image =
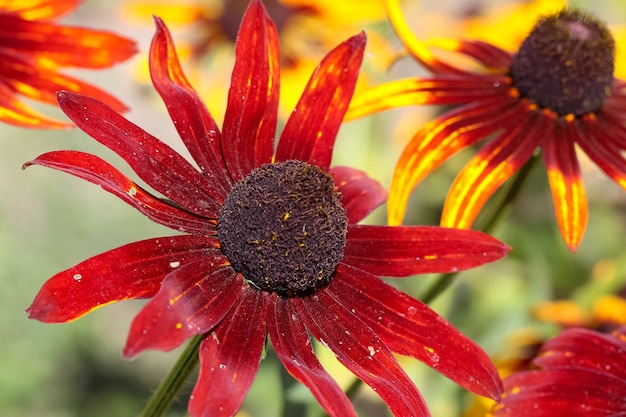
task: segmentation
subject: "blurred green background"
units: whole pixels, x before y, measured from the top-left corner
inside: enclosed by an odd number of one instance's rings
[[[57,149],[77,149],[96,153],[130,173],[122,160],[78,130],[57,132],[20,129],[0,124],[0,189],[3,201],[0,205],[0,308],[0,417],[95,417],[136,415],[176,358],[178,353],[147,352],[131,362],[120,358],[130,322],[144,302],[130,301],[104,307],[74,322],[60,325],[48,325],[26,319],[25,310],[42,284],[55,273],[106,250],[141,239],[174,233],[153,223],[102,189],[64,174],[36,166],[23,171],[21,165],[44,152]],[[587,309],[597,295],[626,285],[626,193],[589,163],[583,163],[590,206],[590,220],[587,233],[576,255],[568,252],[558,234],[544,168],[537,169],[516,205],[494,234],[514,248],[507,259],[459,275],[456,285],[432,304],[434,308],[493,355],[506,350],[510,336],[521,329],[536,328],[547,335],[556,330],[533,319],[532,310],[541,301],[573,297]],[[363,169],[388,187],[393,166],[408,135],[399,135],[396,127],[408,118],[424,120],[436,110],[408,108],[389,112],[343,126],[335,151],[335,163]],[[140,55],[126,63],[100,72],[76,71],[72,72],[115,93],[133,109],[126,117],[184,153],[162,106],[131,75]],[[470,400],[456,386],[417,361],[403,358],[401,363],[425,396],[434,417],[462,416]],[[454,157],[415,190],[407,223],[436,224],[448,186],[472,153],[471,149]],[[279,362],[269,353],[239,415],[254,417],[279,416],[283,393]],[[152,32],[126,24],[112,2],[88,0],[74,13],[61,21],[111,30],[138,39],[141,49],[147,48]],[[362,387],[355,402],[361,416],[389,416],[386,406],[368,389]],[[626,8],[617,1],[586,2],[612,23]],[[433,281],[433,276],[421,276],[393,283],[416,297]],[[328,352],[320,348],[320,354],[329,371],[344,385],[351,383],[351,374],[340,366]],[[398,77],[420,71],[407,59],[394,67],[390,77]],[[184,416],[189,389],[173,407],[170,416]],[[290,398],[312,398],[306,389],[298,385],[287,392]],[[442,13],[455,11],[455,1],[437,2],[437,11]],[[374,223],[384,223],[384,207],[367,220]],[[44,112],[62,117],[58,109],[37,105]],[[429,28],[420,21],[420,35],[428,34]],[[311,405],[310,415],[319,415],[318,405]],[[393,38],[390,28],[383,28],[384,35]],[[431,2],[424,1],[420,7],[427,8]]]

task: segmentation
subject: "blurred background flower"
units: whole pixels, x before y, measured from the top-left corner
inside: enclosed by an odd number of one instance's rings
[[[347,38],[363,30],[368,31],[368,44],[367,49],[370,59],[366,58],[365,68],[383,70],[390,59],[390,48],[385,38],[370,29],[384,24],[386,18],[384,4],[378,0],[368,0],[356,2],[338,2],[334,0],[269,0],[264,2],[278,29],[281,46],[281,99],[280,110],[283,118],[293,110],[313,69],[328,50],[335,46],[338,40]],[[188,77],[204,99],[219,124],[223,118],[226,93],[230,80],[230,69],[234,59],[232,51],[239,23],[249,0],[189,0],[181,1],[159,0],[130,0],[123,5],[122,14],[131,25],[151,25],[151,15],[158,15],[171,27],[178,41],[181,59],[187,69]],[[136,68],[136,75],[140,82],[149,83],[146,60],[142,59]]]

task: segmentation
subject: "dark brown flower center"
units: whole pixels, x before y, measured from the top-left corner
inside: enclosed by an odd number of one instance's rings
[[[310,294],[329,283],[337,265],[342,258],[346,240],[347,216],[331,177],[318,167],[299,161],[291,160],[258,167],[235,185],[227,197],[219,214],[217,229],[223,253],[227,256],[235,270],[243,274],[244,278],[260,289],[286,296]]]
[[[515,85],[522,95],[541,107],[547,108],[561,115],[573,114],[577,116],[599,110],[611,94],[613,79],[615,52],[615,44],[613,38],[605,24],[580,11],[567,9],[557,14],[543,18],[539,21],[521,46],[511,65],[511,76]]]

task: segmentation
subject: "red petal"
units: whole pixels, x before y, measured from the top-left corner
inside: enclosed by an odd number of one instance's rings
[[[444,228],[432,226],[400,226],[394,227],[366,225],[349,225],[343,263],[350,265],[376,275],[403,277],[416,274],[454,272],[471,268],[499,259],[506,255],[509,249],[506,245],[486,234],[476,231]]]
[[[349,223],[357,223],[363,219],[386,201],[387,193],[378,181],[372,179],[364,172],[359,170],[346,167],[333,167],[329,171],[333,178],[336,188],[341,194],[341,201],[347,212],[348,220]]]
[[[278,161],[293,159],[304,161],[328,169],[331,161],[336,136],[353,94],[363,56],[366,40],[365,34],[361,33],[348,39],[326,55],[312,75],[294,111],[289,118],[280,138],[276,155]]]
[[[177,347],[191,336],[209,331],[227,314],[241,294],[242,277],[231,268],[229,262],[219,249],[202,254],[202,258],[183,267],[179,267],[166,276],[159,291],[141,311],[133,321],[123,355],[128,358],[133,357],[147,349],[154,349],[168,351]]]
[[[611,178],[623,188],[626,189],[626,159],[623,155],[620,148],[608,138],[615,133],[616,128],[612,128],[610,124],[598,123],[594,120],[584,120],[576,123],[578,128],[574,131],[578,133],[576,142],[580,145],[581,149]]]
[[[41,289],[28,309],[29,317],[48,323],[65,322],[76,319],[98,307],[117,301],[128,299],[152,297],[160,288],[163,278],[172,271],[174,265],[183,265],[196,260],[215,250],[216,241],[214,238],[187,235],[152,239],[133,243],[117,248],[91,258],[50,278]]]
[[[356,417],[356,413],[347,396],[331,376],[324,370],[314,354],[309,337],[305,328],[290,300],[280,297],[276,297],[274,309],[270,309],[268,319],[268,329],[273,348],[276,354],[290,374],[309,388],[321,406],[328,415],[335,417],[347,417],[352,416]]]
[[[226,112],[223,125],[223,153],[233,180],[238,181],[259,165],[271,162],[278,111],[280,71],[279,64],[278,36],[273,22],[259,0],[253,0],[245,12],[236,41],[236,59],[231,81]]]
[[[181,156],[168,146],[95,99],[68,92],[58,92],[58,99],[62,110],[86,133],[121,156],[141,178],[156,190],[166,196],[185,209],[202,216],[216,218],[224,197],[214,185]]]
[[[526,415],[533,417],[614,417],[626,415],[626,402],[623,397],[626,390],[626,382],[611,376],[586,369],[552,369],[546,370],[531,371],[514,374],[504,380],[506,392],[501,403],[495,407],[492,413],[494,417],[517,417]]]
[[[457,176],[447,195],[441,219],[441,225],[447,227],[469,228],[486,202],[496,189],[508,179],[532,156],[544,135],[552,126],[553,120],[550,116],[537,111],[529,111],[518,120],[510,120],[508,125],[503,132],[482,148],[478,154],[471,160]]]
[[[190,399],[188,409],[191,417],[234,416],[239,409],[257,373],[267,333],[266,317],[270,305],[269,294],[249,287],[241,292],[242,298],[228,316],[203,340],[200,350],[200,370],[199,377]]]
[[[511,120],[518,120],[520,112],[527,111],[518,104],[518,100],[500,97],[493,100],[480,101],[460,107],[448,112],[427,124],[419,130],[402,152],[394,170],[388,203],[388,219],[390,225],[397,225],[402,223],[411,192],[427,175],[438,167],[447,159],[459,151],[483,139],[488,135],[509,124]]]
[[[111,165],[96,156],[78,151],[54,151],[42,155],[32,161],[26,163],[23,167],[25,168],[31,165],[39,165],[59,170],[89,181],[100,186],[105,190],[115,195],[154,221],[177,230],[189,233],[205,235],[216,235],[215,221],[193,215],[163,202],[144,190]]]
[[[313,336],[335,353],[337,359],[374,390],[385,402],[396,417],[414,417],[430,415],[426,405],[413,383],[404,372],[391,352],[371,328],[364,324],[360,317],[350,311],[328,291],[321,290],[310,297],[293,299],[301,318]],[[348,306],[355,309],[359,306]]]
[[[542,346],[541,355],[532,362],[542,368],[555,368],[582,367],[611,375],[622,380],[626,383],[626,365],[624,353],[626,352],[626,341],[614,336],[601,333],[587,329],[568,329],[563,331],[556,337],[548,341]]]
[[[327,290],[354,310],[363,321],[378,334],[387,346],[394,352],[413,357],[418,359],[470,391],[494,399],[499,399],[502,392],[502,384],[495,367],[485,352],[478,346],[425,304],[386,284],[378,278],[354,268],[340,263],[335,276]]]
[[[164,102],[178,132],[190,153],[201,169],[207,176],[221,185],[220,192],[225,196],[233,185],[223,159],[221,148],[221,135],[217,125],[198,94],[192,87],[186,78],[180,65],[170,33],[161,19],[155,18],[157,30],[153,38],[150,49],[150,72],[153,83]]]
[[[127,59],[138,51],[134,41],[109,32],[76,27],[64,26],[45,21],[29,21],[7,13],[0,15],[0,47],[7,48],[18,52],[25,57],[31,57],[36,60],[43,58],[57,67],[105,68]]]
[[[575,251],[581,241],[587,226],[588,216],[587,200],[574,145],[576,136],[571,123],[560,118],[554,121],[555,125],[551,133],[548,133],[542,142],[542,153],[547,169],[549,182],[552,193],[557,220],[562,237],[570,250]]]

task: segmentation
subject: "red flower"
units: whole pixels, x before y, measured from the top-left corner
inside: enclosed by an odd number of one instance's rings
[[[59,69],[65,67],[98,68],[109,67],[132,56],[136,51],[134,41],[107,32],[55,24],[50,21],[71,11],[78,6],[79,0],[44,0],[14,1],[0,0],[0,120],[17,126],[55,129],[71,127],[69,123],[56,120],[41,114],[27,105],[18,98],[19,95],[46,103],[56,103],[56,92],[63,89],[83,93],[97,98],[118,111],[123,111],[127,108],[114,97],[94,86],[75,78],[59,73]]]
[[[604,24],[581,12],[569,10],[541,19],[516,53],[510,53],[486,42],[457,40],[433,44],[458,53],[466,64],[468,58],[478,63],[479,70],[467,70],[434,57],[427,45],[414,37],[403,17],[396,0],[387,0],[391,21],[410,54],[433,75],[429,78],[410,78],[392,81],[374,88],[354,100],[347,118],[356,118],[386,109],[414,104],[458,105],[432,121],[416,132],[400,157],[393,176],[388,204],[390,225],[402,222],[411,192],[425,177],[455,153],[488,137],[488,142],[458,175],[447,195],[441,219],[441,226],[469,228],[490,196],[540,149],[546,166],[558,223],[563,238],[570,250],[575,251],[585,232],[588,216],[587,200],[575,148],[580,147],[605,173],[622,187],[626,189],[626,160],[621,152],[626,149],[626,82],[613,77],[615,48],[612,37]]]
[[[350,38],[328,54],[317,68],[282,133],[278,147],[273,151],[279,92],[279,57],[276,29],[259,0],[253,0],[241,23],[226,115],[221,132],[181,70],[169,32],[159,18],[150,53],[151,77],[200,172],[173,150],[95,99],[67,92],[58,93],[61,109],[85,132],[123,157],[138,176],[167,199],[157,198],[97,156],[75,151],[49,152],[26,164],[48,166],[87,180],[114,194],[153,220],[185,234],[133,243],[93,257],[49,279],[28,310],[30,317],[46,322],[65,322],[77,318],[104,304],[131,298],[152,298],[133,322],[123,355],[130,358],[147,349],[171,350],[195,334],[206,334],[200,349],[200,374],[188,407],[192,416],[230,416],[236,413],[255,376],[268,333],[275,352],[289,372],[311,390],[325,411],[334,416],[355,416],[355,412],[345,394],[320,365],[312,351],[308,333],[329,347],[343,364],[377,392],[397,416],[420,416],[429,414],[421,397],[391,352],[416,357],[468,389],[496,399],[501,391],[501,382],[487,354],[424,304],[386,284],[375,275],[403,277],[419,273],[444,272],[466,269],[501,258],[509,248],[480,232],[432,227],[393,227],[356,225],[387,197],[380,185],[360,171],[344,167],[329,168],[335,137],[354,90],[365,44],[364,33]]]
[[[626,344],[626,327],[622,327],[610,335],[591,330],[579,328],[565,330],[553,339],[545,343],[539,355],[533,362],[541,369],[513,374],[504,380],[505,390],[501,404],[494,406],[493,417],[516,417],[520,416],[539,417],[602,417],[626,415],[626,364],[625,360]]]

